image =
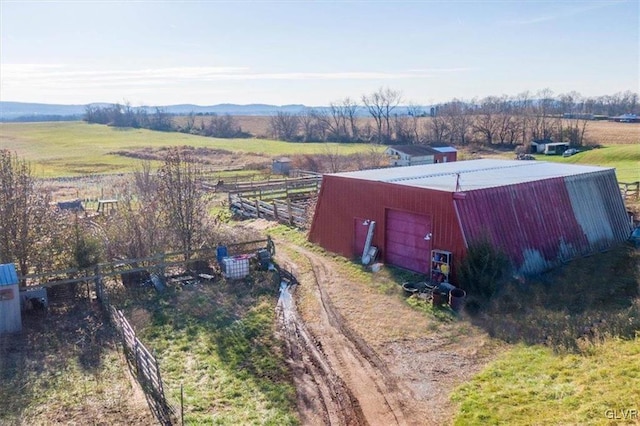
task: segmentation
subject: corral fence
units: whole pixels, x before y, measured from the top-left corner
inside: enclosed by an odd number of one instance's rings
[[[167,278],[181,277],[174,282],[189,282],[199,277],[203,279],[212,279],[217,272],[208,263],[217,257],[219,247],[199,249],[187,252],[161,253],[155,256],[133,259],[125,259],[99,264],[91,268],[81,269],[74,268],[19,276],[22,291],[31,292],[45,289],[49,301],[55,303],[69,303],[85,298],[89,300],[95,299],[103,306],[111,323],[119,333],[129,368],[141,386],[147,398],[149,405],[160,424],[165,425],[181,424],[183,412],[182,404],[171,403],[165,394],[158,361],[153,352],[142,343],[124,314],[117,306],[125,298],[148,293],[150,286],[161,292],[167,286]],[[268,238],[225,245],[227,255],[232,256],[253,253],[262,248],[273,251],[273,242]],[[106,284],[106,279],[116,280],[119,275],[127,291],[123,294]],[[173,275],[167,275],[167,271],[180,269],[184,272]]]
[[[622,195],[624,199],[631,199],[640,200],[640,180],[635,182],[631,182],[627,183],[623,182],[619,182],[619,187]]]
[[[107,308],[111,322],[121,335],[124,353],[131,372],[133,373],[146,395],[152,410],[158,421],[163,425],[170,426],[177,423],[178,417],[182,418],[182,406],[179,410],[169,402],[164,393],[164,387],[157,358],[151,352],[140,340],[136,335],[135,331],[121,310],[109,305]]]
[[[228,198],[229,208],[235,213],[243,217],[256,218],[264,218],[302,228],[306,228],[308,220],[310,200],[316,196],[320,187],[322,176],[318,174],[313,174],[294,178],[237,184],[233,189],[229,190]]]

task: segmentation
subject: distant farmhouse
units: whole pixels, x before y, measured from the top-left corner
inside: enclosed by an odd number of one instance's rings
[[[385,150],[385,154],[390,157],[390,166],[409,166],[453,162],[457,160],[457,151],[455,148],[448,146],[404,145],[391,145]]]

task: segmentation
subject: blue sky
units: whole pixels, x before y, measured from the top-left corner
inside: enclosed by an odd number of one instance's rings
[[[179,1],[0,1],[0,100],[11,101],[71,104],[98,102],[128,102],[133,105],[252,103],[324,105],[349,97],[357,100],[383,86],[401,91],[405,103],[431,104],[458,98],[463,99],[550,89],[556,94],[575,91],[590,97],[627,90],[638,91],[640,77],[639,0],[577,1],[507,1]]]

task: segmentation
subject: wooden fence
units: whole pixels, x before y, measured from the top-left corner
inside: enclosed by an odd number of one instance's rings
[[[631,199],[640,200],[640,181],[635,182],[626,183],[624,182],[619,182],[619,185],[623,198],[627,199]]]
[[[306,228],[308,223],[308,215],[307,208],[291,201],[289,198],[284,201],[275,199],[270,201],[265,201],[258,199],[254,199],[244,198],[239,195],[234,195],[229,198],[230,208],[236,213],[244,217],[259,218],[265,218],[301,228]]]
[[[318,174],[305,174],[300,177],[289,179],[283,179],[255,182],[248,182],[235,185],[233,189],[229,190],[228,199],[230,209],[243,217],[264,218],[302,228],[306,228],[308,220],[308,200],[317,194],[320,187],[322,176]]]
[[[227,189],[230,196],[235,195],[239,195],[245,198],[272,199],[279,199],[306,196],[317,193],[319,189],[321,181],[321,176],[305,176],[297,178],[238,183]]]
[[[164,387],[157,359],[151,352],[137,337],[135,331],[122,312],[109,304],[107,308],[111,322],[119,332],[121,336],[125,356],[131,372],[133,373],[146,395],[153,412],[159,422],[163,425],[169,426],[177,423],[178,417],[182,418],[181,410],[173,406],[167,399],[164,392]]]

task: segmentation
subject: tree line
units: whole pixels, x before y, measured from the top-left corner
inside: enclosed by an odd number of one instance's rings
[[[387,144],[415,144],[442,143],[456,145],[475,143],[486,145],[510,145],[525,144],[532,140],[550,139],[582,146],[588,124],[593,119],[638,112],[638,94],[630,91],[596,97],[585,97],[576,92],[555,95],[550,89],[544,89],[534,93],[524,92],[513,96],[503,95],[468,100],[458,99],[432,106],[428,110],[413,102],[407,102],[400,91],[387,88],[379,89],[356,100],[349,97],[332,102],[325,108],[305,108],[300,113],[279,112],[269,117],[269,136],[277,140],[296,142],[353,142]],[[85,116],[86,122],[108,124],[120,127],[140,127],[163,131],[176,131],[207,136],[226,138],[250,137],[231,115],[211,115],[196,121],[194,112],[178,123],[170,114],[157,107],[153,113],[124,104],[104,107],[88,106]]]
[[[208,215],[209,196],[201,186],[202,171],[189,155],[177,148],[171,148],[167,153],[162,164],[154,170],[148,162],[141,162],[137,171],[122,181],[119,190],[118,208],[110,214],[87,218],[84,213],[54,208],[50,195],[32,175],[29,163],[6,149],[0,150],[0,263],[15,263],[22,275],[60,269],[89,267],[105,260],[149,257],[161,252],[178,251],[189,253],[208,244],[215,246],[214,238],[221,238],[217,230],[217,222]]]

